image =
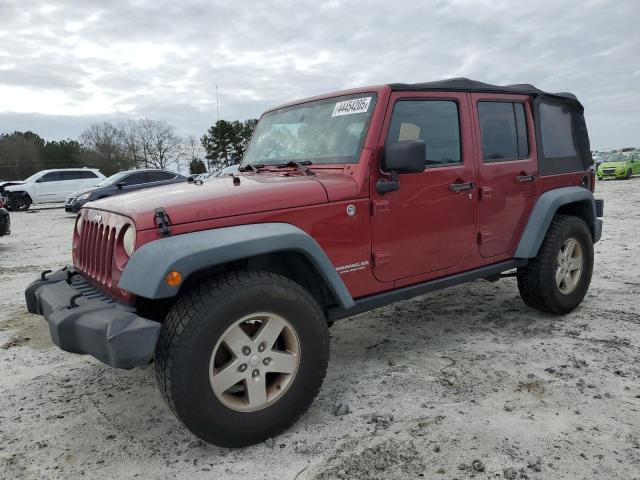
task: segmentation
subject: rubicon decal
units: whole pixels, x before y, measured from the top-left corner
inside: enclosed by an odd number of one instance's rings
[[[363,261],[350,264],[338,266],[336,268],[337,272],[340,274],[350,273],[356,271],[364,270],[368,266],[370,262],[367,260]]]

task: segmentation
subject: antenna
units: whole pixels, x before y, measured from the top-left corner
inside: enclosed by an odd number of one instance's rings
[[[218,85],[216,85],[216,102],[217,116],[217,120],[220,121],[219,103],[218,96]]]

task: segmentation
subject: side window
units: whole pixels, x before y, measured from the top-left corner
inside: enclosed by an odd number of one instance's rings
[[[126,185],[137,185],[145,183],[149,182],[148,181],[146,172],[137,172],[139,173],[134,173],[128,176],[122,180]]]
[[[166,172],[160,171],[150,171],[152,172],[147,172],[147,181],[150,182],[156,182],[169,180],[175,177],[172,175]]]
[[[487,101],[480,101],[477,106],[482,140],[483,159],[485,163],[496,162],[524,158],[529,155],[529,149],[524,105],[520,103]]]
[[[60,176],[60,172],[49,172],[41,177],[40,180],[42,182],[52,182],[61,180]]]
[[[560,105],[545,103],[540,104],[541,132],[544,156],[550,158],[573,157],[577,155],[573,138],[573,134],[571,114],[569,109]]]
[[[77,171],[61,171],[60,174],[60,180],[64,181],[73,180],[77,180],[82,178],[81,173],[83,172]]]
[[[77,178],[84,179],[93,179],[97,178],[97,176],[94,172],[86,170],[85,170],[77,172],[79,177]]]
[[[455,101],[427,100],[400,100],[395,105],[386,141],[386,145],[397,142],[412,140],[424,140],[426,145],[426,154],[425,163],[426,167],[457,165],[462,164],[458,106]]]

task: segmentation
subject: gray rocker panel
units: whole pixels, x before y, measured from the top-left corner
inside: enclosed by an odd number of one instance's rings
[[[530,216],[513,258],[534,258],[537,254],[555,213],[560,207],[571,203],[582,202],[588,203],[591,207],[592,217],[588,223],[595,243],[600,239],[601,225],[596,217],[595,201],[592,192],[582,187],[565,187],[548,191],[542,194],[537,201]]]
[[[284,223],[262,223],[221,228],[173,236],[149,242],[136,251],[129,260],[119,282],[119,287],[136,295],[151,299],[174,297],[178,292],[179,286],[171,287],[165,283],[164,278],[169,271],[179,271],[185,279],[193,272],[232,261],[268,253],[291,251],[303,254],[317,270],[329,287],[342,307],[349,308],[354,305],[353,299],[333,265],[318,243],[304,231],[293,225]]]

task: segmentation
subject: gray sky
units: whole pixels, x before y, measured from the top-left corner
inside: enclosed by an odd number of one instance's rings
[[[394,0],[350,2],[305,0],[269,2],[241,2],[138,0],[129,2],[86,0],[29,1],[0,0],[0,132],[31,129],[48,139],[75,138],[93,121],[145,117],[166,120],[176,125],[180,133],[201,136],[216,118],[215,86],[219,84],[221,117],[231,120],[258,117],[264,109],[289,100],[345,88],[390,82],[415,82],[462,76],[492,83],[532,83],[545,90],[575,92],[584,104],[593,148],[640,146],[640,1],[547,1],[511,2],[495,0],[413,1]]]

